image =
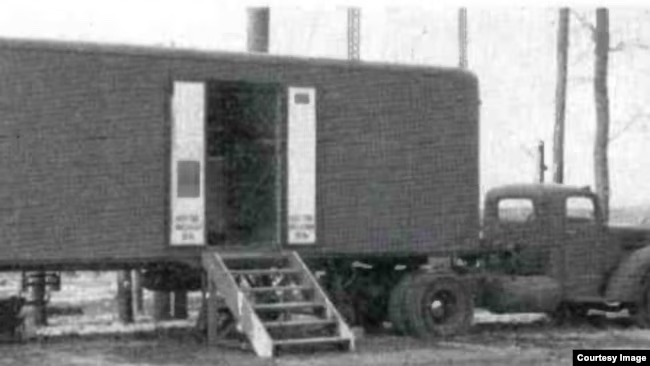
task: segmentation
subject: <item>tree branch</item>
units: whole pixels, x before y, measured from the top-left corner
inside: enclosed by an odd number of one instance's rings
[[[646,119],[650,116],[650,114],[646,113],[639,113],[632,117],[620,130],[615,133],[611,134],[610,138],[609,139],[609,143],[611,143],[623,135],[623,133],[630,129],[632,127],[639,121]]]
[[[594,33],[596,29],[595,25],[588,20],[585,16],[579,13],[575,10],[571,8],[571,12],[575,18],[579,21],[582,26],[587,29]]]
[[[610,47],[610,52],[614,52],[623,51],[630,48],[634,48],[647,51],[650,50],[650,45],[638,42],[627,42],[619,41],[614,47]]]

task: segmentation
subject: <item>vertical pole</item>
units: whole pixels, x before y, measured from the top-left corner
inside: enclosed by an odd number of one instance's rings
[[[537,148],[537,174],[536,181],[539,183],[544,183],[544,178],[545,172],[547,168],[545,164],[545,150],[544,141],[539,141]]]
[[[468,59],[467,50],[468,44],[467,21],[467,8],[460,8],[458,12],[458,32],[459,54],[459,67],[464,69],[468,67]]]
[[[212,281],[207,281],[207,292],[206,296],[207,308],[207,332],[208,344],[215,345],[218,341],[218,331],[217,327],[218,319],[217,298],[216,289]]]
[[[144,314],[144,308],[143,299],[144,297],[142,285],[142,274],[140,269],[137,269],[132,272],[133,282],[133,291],[134,305],[135,311],[139,314]]]
[[[118,317],[121,323],[133,323],[134,319],[133,307],[131,270],[119,270],[117,273],[117,295]]]
[[[594,161],[595,183],[596,192],[599,198],[604,220],[607,221],[609,217],[610,186],[608,156],[610,113],[607,78],[608,78],[608,64],[610,43],[609,24],[609,14],[607,8],[596,8],[596,26],[594,34],[595,43],[594,86],[594,93],[596,113],[596,131],[594,147]]]
[[[360,39],[361,35],[360,24],[360,9],[352,7],[348,9],[347,17],[348,16],[347,40],[348,48],[348,60],[360,60]]]
[[[171,312],[170,293],[165,291],[153,291],[153,319],[156,321],[160,321],[167,320],[171,319]]]
[[[175,291],[173,294],[173,319],[188,319],[188,296],[186,291]]]
[[[555,115],[554,140],[553,151],[553,181],[557,183],[563,183],[564,179],[564,160],[565,126],[566,95],[567,75],[567,67],[569,40],[569,8],[561,8],[559,11],[559,20],[557,38],[557,68],[556,91],[555,98],[556,102]]]
[[[269,53],[269,35],[270,15],[270,11],[268,7],[254,7],[248,9],[247,48],[249,52]]]

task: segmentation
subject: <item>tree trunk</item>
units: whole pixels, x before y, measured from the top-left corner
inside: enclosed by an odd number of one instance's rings
[[[459,68],[468,68],[468,62],[467,49],[468,45],[467,24],[467,8],[460,8],[458,11],[458,25],[459,59]]]
[[[604,218],[607,220],[609,216],[609,204],[610,190],[609,181],[608,158],[609,123],[610,123],[607,81],[608,67],[609,43],[609,20],[608,9],[599,7],[596,11],[596,24],[594,37],[595,41],[594,93],[596,113],[596,132],[594,150],[594,156],[595,188],[602,207]]]
[[[568,48],[569,44],[569,8],[563,8],[559,10],[557,41],[557,70],[556,91],[555,98],[556,102],[554,136],[553,155],[553,181],[557,183],[563,183],[564,179],[564,157],[565,123],[566,97],[567,73]]]
[[[132,291],[131,270],[121,270],[117,272],[117,295],[118,318],[123,323],[133,323],[134,319]]]

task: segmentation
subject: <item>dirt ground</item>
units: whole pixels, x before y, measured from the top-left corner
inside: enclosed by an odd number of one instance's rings
[[[114,313],[114,273],[84,273],[64,276],[63,290],[52,294],[50,326],[38,329],[38,338],[23,344],[0,344],[0,365],[50,366],[67,365],[127,366],[144,365],[278,365],[336,366],[437,365],[571,365],[572,349],[587,348],[650,348],[650,331],[636,329],[625,317],[609,318],[595,314],[588,321],[577,324],[559,326],[550,324],[544,316],[533,314],[498,316],[484,312],[477,312],[475,326],[470,334],[444,340],[424,341],[395,336],[388,330],[375,334],[365,334],[358,339],[356,352],[344,353],[329,351],[314,353],[286,353],[273,360],[258,359],[250,350],[207,346],[193,328],[196,307],[190,309],[190,319],[157,323],[145,314],[138,316],[136,324],[123,326],[116,321]],[[0,292],[6,294],[17,287],[17,276],[0,277]]]
[[[596,325],[588,324],[569,327],[559,327],[544,323],[529,323],[521,324],[493,323],[477,325],[471,334],[447,340],[428,342],[386,334],[368,335],[358,341],[357,351],[352,353],[341,353],[332,351],[306,354],[294,353],[282,355],[274,360],[263,360],[256,357],[250,351],[217,347],[209,347],[194,335],[191,328],[177,328],[173,330],[114,334],[50,337],[24,344],[0,345],[0,365],[32,365],[36,366],[81,365],[113,366],[158,365],[322,365],[353,366],[418,365],[571,365],[572,349],[587,348],[650,348],[650,331],[643,331],[611,321],[604,321]]]

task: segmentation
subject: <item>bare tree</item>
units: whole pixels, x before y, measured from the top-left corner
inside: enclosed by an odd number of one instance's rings
[[[564,179],[564,155],[566,100],[568,51],[569,43],[569,18],[570,14],[568,8],[561,8],[559,11],[559,17],[557,39],[557,72],[555,102],[556,100],[553,154],[553,181],[557,183],[563,183]]]
[[[595,186],[597,194],[601,203],[605,219],[609,218],[609,205],[610,191],[608,157],[609,129],[610,122],[607,80],[608,68],[609,45],[610,41],[609,36],[609,18],[608,9],[599,7],[596,11],[596,25],[594,30],[595,50],[594,79],[594,93],[596,113],[596,132],[594,148],[594,160]]]

